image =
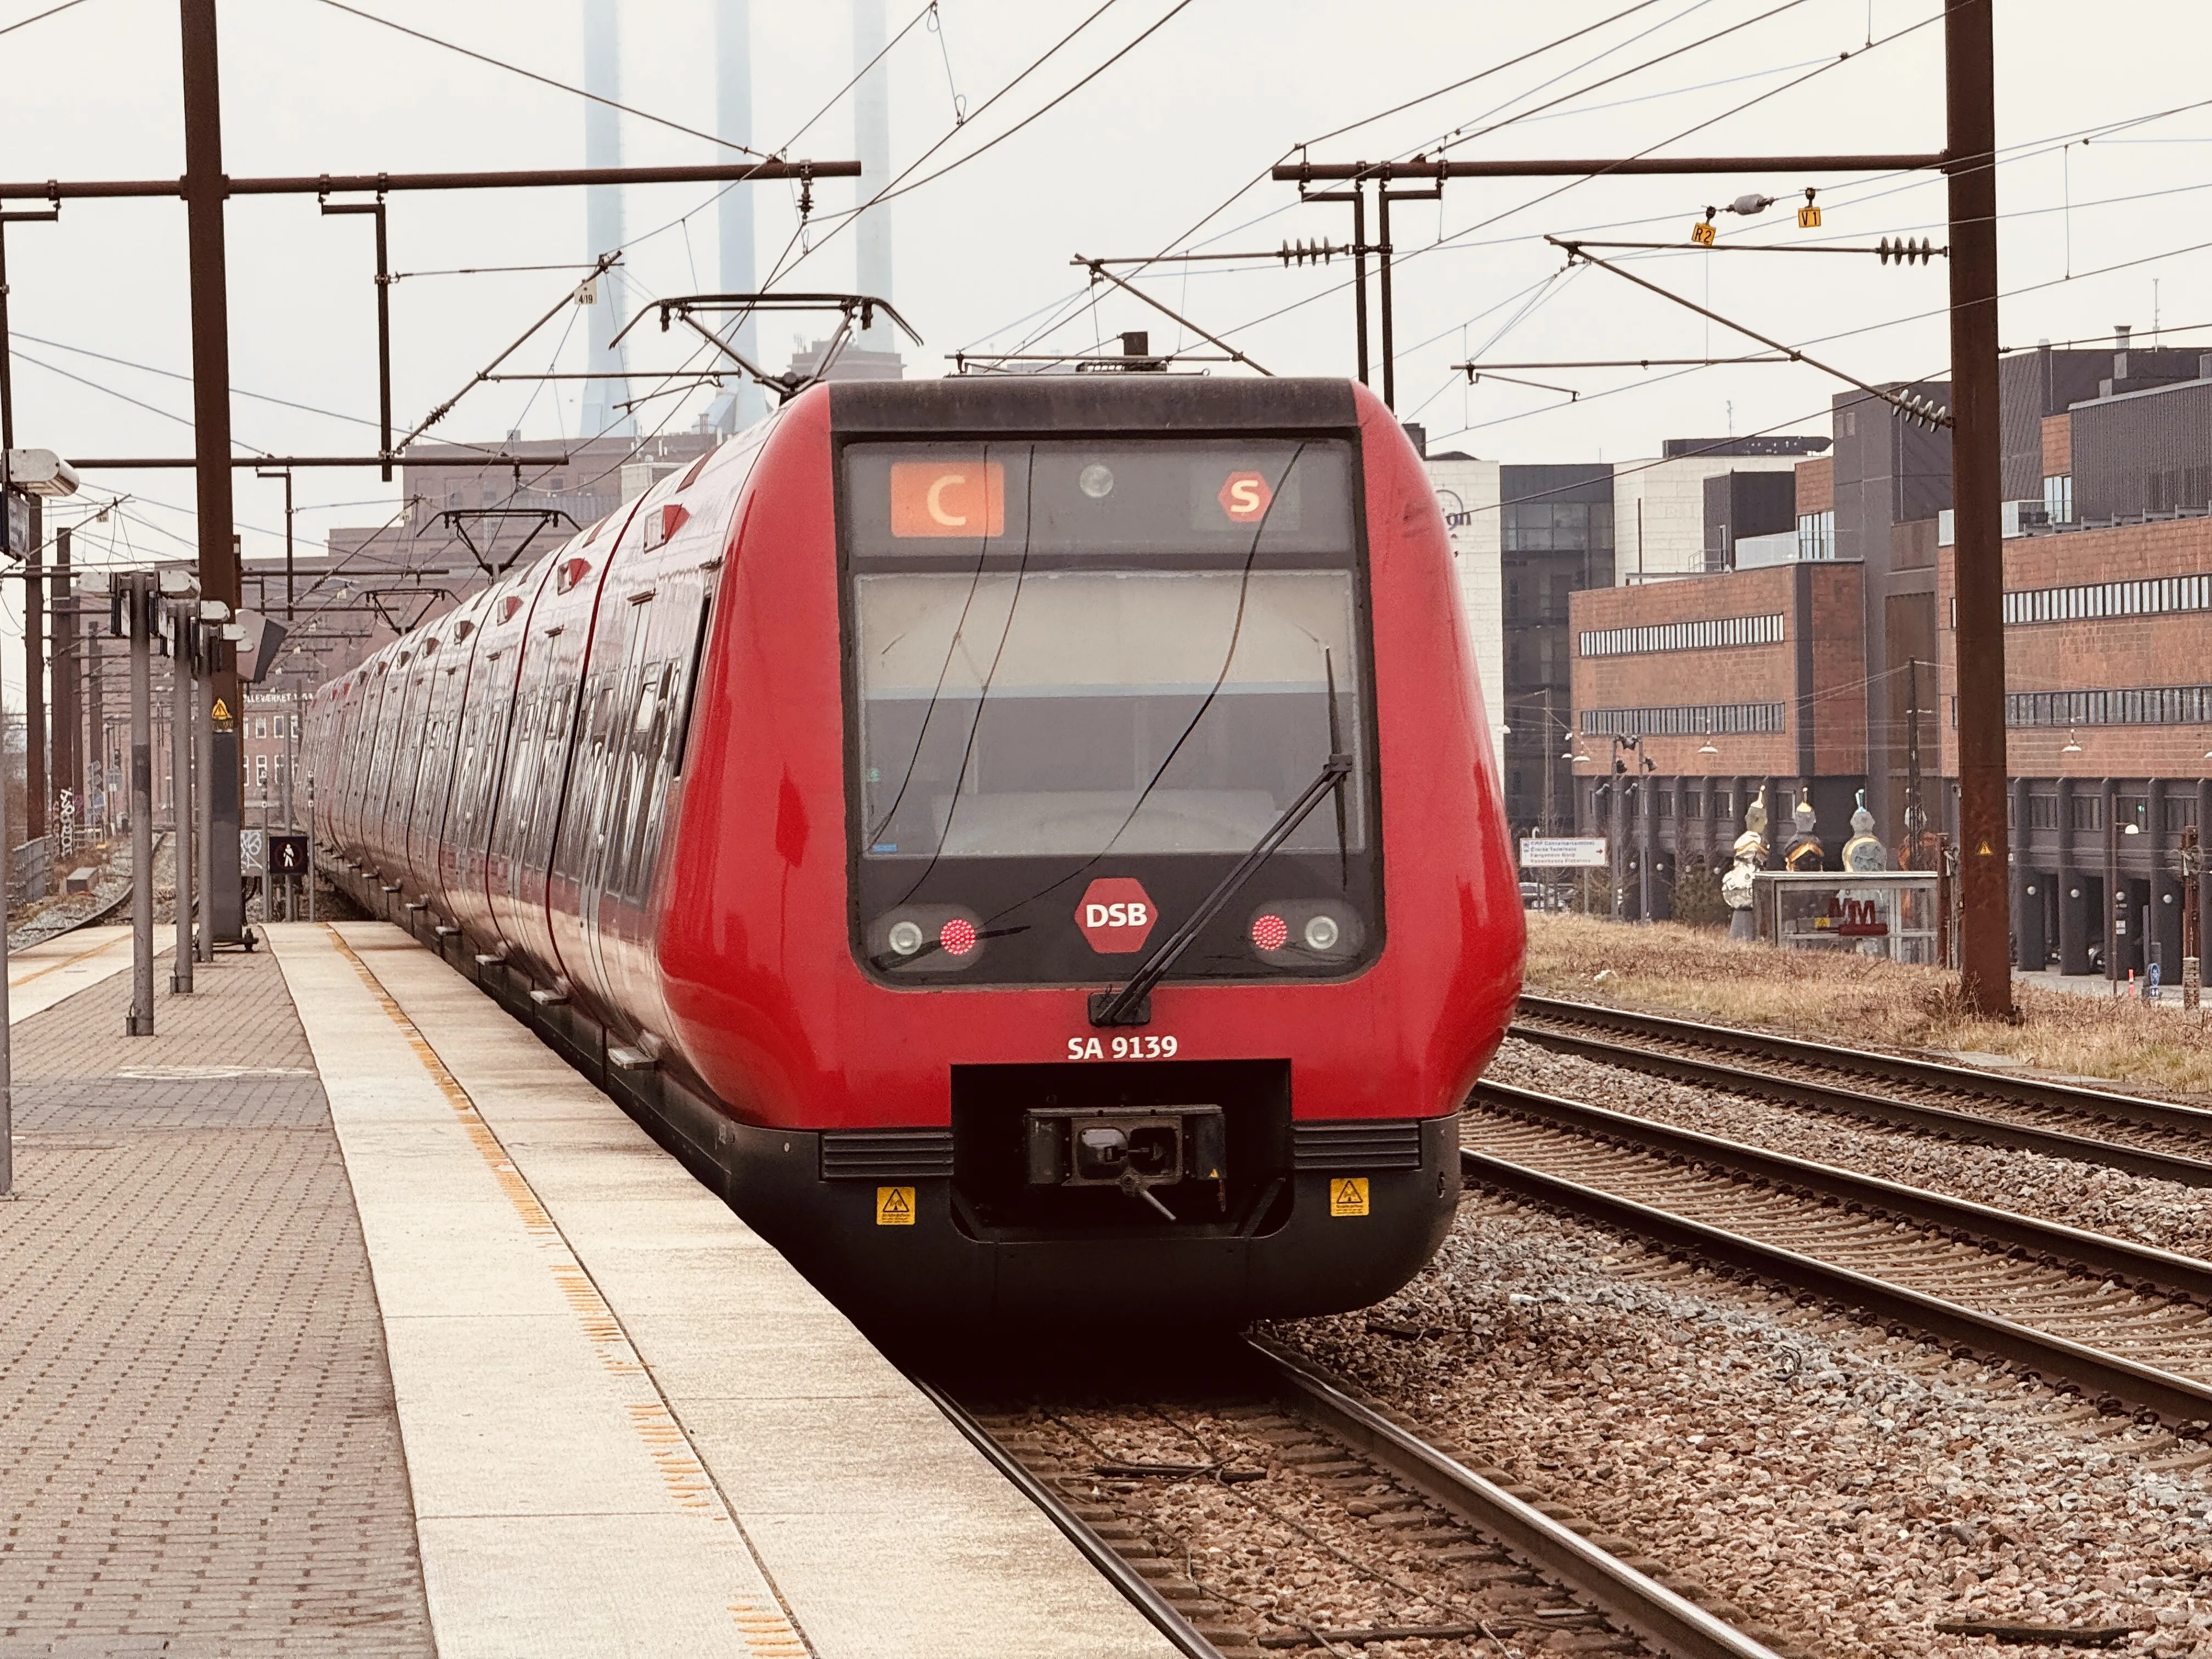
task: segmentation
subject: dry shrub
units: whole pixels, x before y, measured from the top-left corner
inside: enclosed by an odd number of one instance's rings
[[[1712,1023],[1762,1028],[1863,1045],[2001,1056],[2058,1074],[2118,1081],[2174,1092],[2212,1095],[2212,1030],[2202,1014],[2182,1014],[2175,1005],[2148,1007],[2136,999],[2087,997],[2015,984],[2017,1023],[1978,1020],[1966,1011],[1954,972],[1852,954],[1786,951],[1716,937],[1709,931],[1669,923],[1630,926],[1573,915],[1531,915],[1525,982],[1531,993],[1601,1001]]]

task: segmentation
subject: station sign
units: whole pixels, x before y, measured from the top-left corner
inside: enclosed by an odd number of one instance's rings
[[[1608,865],[1607,837],[1523,837],[1520,843],[1520,865],[1525,868],[1604,867]]]

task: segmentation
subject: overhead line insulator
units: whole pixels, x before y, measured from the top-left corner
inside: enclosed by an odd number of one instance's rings
[[[1929,239],[1923,238],[1917,241],[1908,238],[1891,239],[1884,236],[1878,245],[1878,253],[1881,263],[1887,264],[1894,261],[1902,264],[1926,264],[1935,254]]]

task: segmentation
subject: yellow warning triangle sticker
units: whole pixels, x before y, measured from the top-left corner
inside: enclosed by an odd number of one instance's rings
[[[228,720],[231,717],[226,702],[219,697],[213,705],[212,718],[218,720]]]
[[[907,1196],[908,1189],[902,1188],[892,1188],[888,1190],[881,1206],[883,1212],[888,1214],[897,1214],[908,1212],[910,1206]]]
[[[1985,857],[1993,856],[1993,849],[1990,844],[1987,840],[1984,840],[1979,845],[1978,850],[1978,855]]]

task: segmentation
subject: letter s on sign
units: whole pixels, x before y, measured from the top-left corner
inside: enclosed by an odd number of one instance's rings
[[[1255,513],[1261,506],[1256,479],[1239,478],[1231,484],[1232,512],[1240,515]]]

